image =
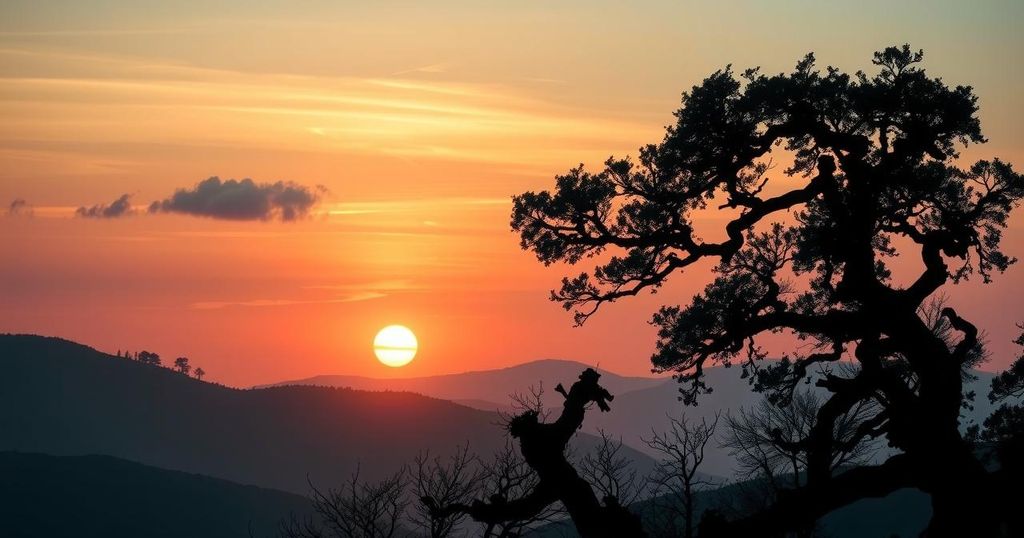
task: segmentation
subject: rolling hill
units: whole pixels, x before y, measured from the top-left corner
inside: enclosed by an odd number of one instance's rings
[[[111,356],[66,340],[28,335],[0,335],[0,449],[68,456],[104,454],[159,467],[299,493],[308,492],[307,476],[318,485],[338,484],[360,465],[364,476],[372,479],[393,471],[408,463],[422,449],[441,456],[466,442],[483,457],[494,453],[504,442],[499,415],[408,392],[368,392],[350,389],[298,386],[240,390],[195,380],[173,371]],[[627,448],[624,454],[634,461],[639,473],[647,472],[655,462],[644,454]],[[578,451],[586,451],[596,442],[594,437],[580,433],[575,444]]]
[[[662,431],[669,427],[669,415],[677,417],[684,413],[690,420],[713,419],[716,413],[757,405],[761,395],[752,392],[747,380],[740,378],[740,368],[711,367],[706,369],[706,383],[714,389],[712,393],[700,396],[698,407],[685,407],[678,399],[679,384],[669,377],[629,377],[602,370],[601,383],[615,396],[610,413],[590,413],[581,430],[594,434],[602,430],[622,439],[627,444],[653,457],[659,457],[642,440],[651,436],[653,430]],[[507,394],[526,391],[541,380],[545,388],[544,400],[549,407],[559,405],[562,397],[550,389],[559,381],[568,386],[586,365],[575,361],[539,360],[508,368],[430,377],[383,379],[354,376],[326,375],[279,383],[271,386],[306,385],[344,387],[365,390],[383,390],[390,387],[453,401],[476,409],[506,411],[510,409]],[[966,418],[980,423],[994,408],[985,396],[993,374],[974,371],[978,378],[967,386],[977,394],[972,409],[965,411]],[[717,449],[707,452],[703,471],[714,476],[731,477],[735,466],[733,458],[724,450]]]
[[[0,535],[9,538],[104,538],[145,536],[152,538],[244,538],[250,536],[274,536],[281,520],[292,515],[302,518],[313,514],[312,504],[304,497],[280,491],[243,485],[199,475],[161,469],[107,456],[64,457],[0,451]]]
[[[394,390],[413,392],[433,397],[462,403],[468,406],[484,410],[507,409],[510,393],[528,391],[531,386],[538,386],[543,383],[547,403],[560,405],[561,397],[551,390],[559,381],[567,388],[575,381],[582,370],[591,366],[573,361],[546,359],[533,361],[506,368],[424,377],[386,379],[343,375],[321,375],[303,379],[286,381],[266,386],[284,386],[303,385],[340,387],[371,391]],[[602,375],[601,384],[614,394],[618,394],[657,386],[663,382],[664,378],[623,376],[596,367]]]

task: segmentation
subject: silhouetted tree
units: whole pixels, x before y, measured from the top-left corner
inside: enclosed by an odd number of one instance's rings
[[[189,374],[192,368],[189,363],[189,359],[186,357],[180,357],[175,360],[174,365],[174,369],[179,372],[185,375]]]
[[[752,409],[741,409],[726,416],[726,432],[723,444],[737,460],[739,476],[746,479],[761,479],[768,485],[773,496],[777,496],[782,490],[802,486],[802,475],[806,471],[807,458],[806,449],[802,443],[810,434],[823,402],[823,396],[810,390],[797,390],[786,405],[777,405],[764,398]],[[841,468],[866,463],[876,448],[857,434],[861,424],[877,412],[870,403],[863,401],[835,420],[833,437],[835,441],[830,459],[830,468],[833,472]]]
[[[726,416],[726,431],[723,445],[738,462],[738,476],[749,481],[735,486],[742,491],[734,508],[739,514],[762,508],[780,498],[787,490],[803,486],[807,459],[806,446],[801,442],[809,436],[823,402],[823,396],[811,390],[796,390],[788,402],[773,403],[765,397],[753,408],[739,410]],[[835,440],[830,465],[833,473],[843,468],[867,463],[875,450],[875,444],[857,435],[862,423],[878,411],[867,401],[863,401],[835,421],[833,436]],[[794,534],[799,537],[809,537],[815,534],[816,523],[809,523]]]
[[[460,446],[449,458],[443,460],[439,457],[431,458],[428,452],[421,452],[414,460],[415,467],[414,484],[417,497],[421,499],[412,515],[412,521],[427,531],[429,538],[444,538],[452,535],[466,517],[464,512],[451,511],[443,513],[436,510],[437,506],[470,502],[477,493],[481,485],[482,473],[477,457],[469,452],[469,445]]]
[[[641,492],[639,478],[629,459],[620,453],[624,443],[621,439],[615,440],[603,430],[599,430],[600,441],[598,445],[580,459],[577,465],[580,475],[590,483],[605,504],[616,504],[627,508],[638,499]]]
[[[408,483],[407,470],[403,469],[375,484],[360,479],[360,472],[358,468],[342,488],[323,491],[310,484],[312,501],[319,521],[313,519],[299,520],[294,517],[282,525],[281,535],[287,538],[390,538],[401,535],[400,523],[409,502],[407,494]]]
[[[1001,373],[992,380],[989,398],[991,402],[995,403],[1004,401],[1011,398],[1019,398],[1024,397],[1024,354],[1021,354],[1011,365],[1007,370]],[[1014,342],[1020,346],[1024,346],[1024,332]],[[1019,328],[1024,329],[1024,325],[1018,325]]]
[[[1012,511],[992,487],[998,471],[988,472],[957,428],[963,397],[963,370],[975,357],[979,330],[950,306],[940,312],[957,337],[953,343],[936,335],[918,310],[941,287],[978,275],[986,282],[1013,262],[998,246],[1010,212],[1024,194],[1023,177],[1001,160],[979,161],[966,168],[956,166],[958,144],[983,143],[973,89],[928,77],[920,65],[924,55],[905,46],[875,53],[876,75],[817,69],[810,54],[789,74],[766,75],[753,68],[738,76],[729,68],[716,72],[687,93],[662,143],[641,148],[638,161],[611,158],[597,174],[580,167],[557,179],[554,192],[528,192],[515,197],[511,225],[520,232],[522,244],[547,265],[608,253],[593,273],[565,279],[553,295],[583,323],[605,303],[659,288],[671,275],[706,259],[717,262],[714,281],[686,306],[664,306],[653,317],[659,337],[652,361],[656,370],[677,372],[684,401],[692,404],[706,389],[703,374],[707,364],[741,361],[757,389],[779,399],[809,379],[829,392],[805,440],[807,483],[762,512],[730,522],[716,519],[702,526],[706,536],[750,536],[803,527],[828,512],[865,496],[881,496],[908,486],[930,493],[933,510],[929,536],[990,536]],[[866,399],[879,404],[854,437],[884,436],[899,452],[879,466],[863,466],[832,476],[835,422]],[[785,331],[811,344],[766,366],[767,352],[757,344],[765,333]],[[894,255],[915,253],[921,270],[909,278],[895,278],[888,265]],[[860,366],[847,374],[813,374],[812,366],[837,362],[848,355]],[[725,218],[723,228],[698,231],[696,212],[716,208]],[[770,172],[775,158],[792,163],[782,178]]]
[[[157,366],[161,366],[161,360],[159,354],[153,353],[143,350],[143,351],[137,353],[136,357],[139,362],[150,365]]]
[[[476,500],[469,504],[457,503],[443,505],[428,497],[422,501],[435,512],[434,517],[444,517],[447,513],[463,512],[478,522],[493,525],[532,518],[559,502],[564,506],[581,537],[586,538],[639,537],[644,535],[639,519],[612,498],[602,505],[589,484],[565,457],[567,443],[581,426],[587,409],[593,403],[603,411],[609,411],[608,402],[614,397],[598,384],[600,374],[588,367],[567,392],[559,385],[555,390],[565,396],[562,412],[554,422],[541,422],[538,411],[530,409],[512,418],[507,426],[512,437],[519,440],[520,450],[526,462],[537,474],[538,480],[532,489],[519,498],[507,499],[491,497],[488,501]]]
[[[714,440],[719,418],[718,413],[710,423],[703,417],[699,423],[687,420],[685,416],[678,418],[670,417],[670,429],[663,432],[652,432],[652,437],[643,441],[651,448],[662,456],[650,478],[652,499],[649,520],[655,536],[693,538],[697,526],[696,495],[700,491],[716,485],[699,473],[708,446]]]
[[[490,461],[483,464],[484,470],[481,493],[483,497],[493,504],[505,504],[510,500],[524,497],[536,488],[539,481],[538,474],[528,465],[509,438],[505,444],[503,449],[496,453]],[[555,520],[564,514],[564,509],[560,503],[554,503],[534,513],[530,512],[522,513],[520,519],[512,518],[485,523],[482,534],[483,538],[516,538],[523,535],[527,530]]]
[[[988,397],[992,403],[1001,403],[983,423],[984,428],[979,436],[977,430],[971,435],[983,443],[978,452],[994,455],[994,464],[1001,470],[996,479],[995,488],[999,491],[1016,491],[1024,481],[1024,405],[1020,402],[1024,394],[1024,352],[1011,365],[1008,369],[993,379]],[[1024,536],[1024,521],[1017,517],[1007,519],[1002,530],[1005,536]],[[1024,333],[1014,341],[1020,346],[1024,346]]]
[[[196,367],[193,371],[193,374],[196,379],[201,380],[202,378],[206,373],[204,369],[200,367]]]

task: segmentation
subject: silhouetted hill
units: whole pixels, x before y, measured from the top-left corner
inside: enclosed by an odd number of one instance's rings
[[[407,392],[368,392],[349,389],[297,386],[242,390],[202,382],[170,370],[104,354],[86,346],[55,338],[0,334],[0,449],[61,455],[105,454],[163,468],[179,470],[299,493],[307,493],[306,475],[319,485],[339,484],[361,461],[363,474],[370,479],[397,470],[424,448],[442,456],[466,441],[482,456],[489,456],[504,444],[498,415]],[[650,470],[654,460],[629,448],[626,455],[635,460],[639,472]],[[581,452],[596,442],[592,436],[580,435],[576,445]]]
[[[242,485],[205,476],[161,469],[106,456],[61,457],[0,451],[0,535],[9,538],[133,538],[138,537],[161,538],[215,538],[248,537],[250,528],[255,536],[274,536],[280,521],[292,514],[301,517],[314,514],[311,503],[304,497],[275,490]]]
[[[552,390],[559,381],[567,388],[575,381],[582,370],[591,366],[579,362],[547,359],[534,361],[506,368],[426,377],[381,379],[358,376],[336,375],[322,375],[304,379],[277,383],[269,386],[307,385],[341,387],[372,391],[389,390],[402,390],[457,402],[488,411],[507,408],[510,394],[516,392],[524,392],[543,381],[548,402],[560,405],[561,397]],[[631,391],[656,386],[664,381],[660,378],[623,376],[598,368],[602,375],[601,384],[615,395]]]

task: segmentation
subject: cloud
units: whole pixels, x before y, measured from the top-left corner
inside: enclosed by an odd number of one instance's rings
[[[231,301],[205,301],[192,303],[190,308],[202,310],[220,309],[230,307],[261,307],[341,303],[364,301],[386,297],[386,294],[377,292],[359,292],[346,296],[324,299],[266,299]]]
[[[9,205],[6,214],[7,216],[14,217],[22,216],[29,217],[33,216],[34,212],[32,206],[27,203],[24,199],[19,198],[13,200]]]
[[[291,182],[257,183],[248,178],[240,180],[230,179],[223,181],[217,177],[212,177],[198,183],[191,189],[179,189],[169,198],[151,203],[149,213],[166,212],[229,220],[274,220],[291,221],[306,217],[311,209],[318,203],[325,189],[320,186],[313,188]]]
[[[76,211],[77,216],[88,218],[115,218],[129,215],[133,213],[130,202],[131,194],[123,194],[109,205],[98,204],[91,207],[80,206]]]

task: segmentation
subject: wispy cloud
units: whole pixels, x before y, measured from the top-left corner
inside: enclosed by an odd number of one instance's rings
[[[413,291],[425,288],[409,279],[393,279],[362,283],[332,284],[312,285],[304,286],[304,289],[320,289],[342,291],[347,291],[358,290],[364,293],[378,292]]]
[[[493,198],[435,198],[408,200],[369,201],[357,202],[337,202],[324,207],[324,211],[327,215],[338,216],[366,215],[391,213],[392,214],[406,213],[415,214],[422,213],[426,211],[443,212],[453,208],[480,206],[511,206],[511,199],[507,197]]]
[[[169,117],[194,115],[219,121],[243,122],[249,129],[206,133],[190,128],[188,140],[194,143],[236,144],[243,147],[296,151],[347,152],[453,161],[489,162],[530,166],[564,162],[566,152],[577,154],[581,145],[606,150],[619,147],[629,150],[658,127],[532,97],[524,88],[443,80],[422,81],[411,75],[418,73],[443,73],[447,64],[429,64],[387,77],[344,77],[251,73],[157,62],[138,58],[30,49],[0,49],[0,66],[9,60],[10,67],[0,68],[0,85],[4,90],[0,103],[32,102],[34,112],[18,112],[13,119],[43,130],[48,125],[57,130],[61,113],[47,110],[79,106],[84,102],[103,104],[103,110],[149,110]],[[152,142],[179,143],[182,139],[172,122],[164,129],[144,134]],[[93,136],[119,140],[118,131],[107,129]],[[117,114],[131,123],[136,113]],[[96,122],[103,122],[111,115],[106,111]],[[86,139],[90,134],[75,132],[75,136]],[[99,114],[94,106],[87,114]]]
[[[190,308],[202,310],[218,309],[230,307],[267,307],[314,304],[346,303],[370,300],[385,297],[387,294],[376,292],[363,292],[342,297],[319,299],[265,299],[230,301],[207,301],[191,303]]]
[[[36,31],[0,31],[0,37],[85,37],[146,35],[177,34],[188,33],[195,30],[195,28],[182,27],[176,28],[155,28],[123,29],[71,29]]]
[[[434,64],[426,65],[399,71],[393,73],[393,76],[405,75],[412,73],[444,73],[451,67],[446,63],[436,63]]]

